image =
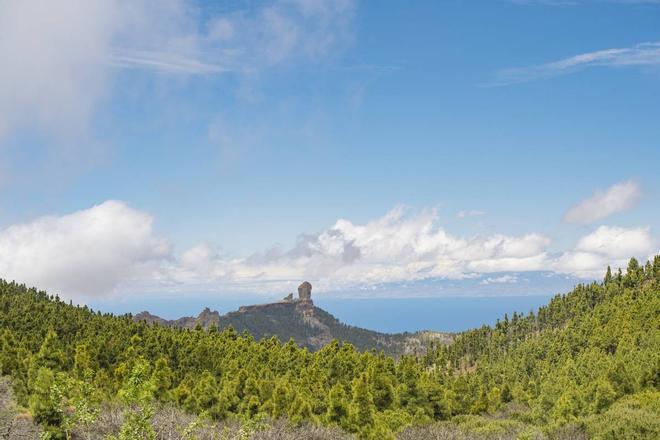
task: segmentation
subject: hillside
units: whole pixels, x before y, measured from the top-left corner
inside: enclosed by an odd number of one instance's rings
[[[485,326],[459,335],[451,345],[437,344],[424,357],[404,356],[397,360],[382,354],[358,351],[351,345],[331,342],[315,352],[270,338],[259,341],[231,330],[170,328],[135,321],[129,316],[115,316],[73,306],[43,292],[12,283],[0,283],[0,371],[11,379],[16,403],[53,438],[105,438],[111,434],[123,439],[184,438],[213,431],[218,436],[227,424],[242,424],[242,433],[287,421],[284,426],[313,427],[322,425],[339,428],[362,439],[438,439],[520,439],[655,439],[660,437],[660,255],[642,267],[633,258],[625,274],[607,272],[603,282],[580,285],[530,315],[505,317],[494,327]],[[293,435],[288,438],[340,438],[323,435]],[[159,434],[167,418],[169,436]]]
[[[582,438],[584,429],[593,438],[619,439],[628,438],[660,438],[660,256],[642,266],[632,258],[624,275],[620,270],[614,275],[608,266],[603,282],[576,286],[569,294],[556,296],[535,314],[506,316],[493,327],[486,326],[460,334],[452,344],[430,350],[424,361],[428,368],[441,368],[445,385],[457,391],[451,405],[454,414],[475,413],[499,414],[503,410],[514,408],[512,413],[504,415],[519,421],[527,421],[557,431],[560,438]]]
[[[375,349],[394,356],[405,354],[423,354],[430,342],[449,343],[453,339],[453,334],[427,331],[422,332],[395,334],[386,334],[344,324],[329,313],[314,305],[311,299],[286,300],[274,303],[240,307],[238,311],[232,312],[222,315],[207,308],[196,317],[185,317],[174,320],[166,320],[145,311],[132,317],[138,322],[143,321],[151,324],[155,323],[163,326],[193,329],[198,325],[204,328],[214,326],[221,331],[230,326],[240,333],[247,332],[257,340],[276,336],[282,343],[292,339],[299,345],[316,351],[334,339],[351,343],[360,351]]]

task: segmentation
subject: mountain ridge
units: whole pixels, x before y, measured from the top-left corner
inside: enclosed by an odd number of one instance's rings
[[[298,345],[315,351],[336,339],[341,341],[350,343],[362,351],[374,349],[396,356],[405,355],[423,354],[430,342],[439,343],[450,343],[453,339],[453,333],[422,331],[411,333],[383,333],[345,324],[328,312],[314,305],[311,298],[294,299],[290,296],[278,302],[242,306],[237,310],[222,314],[206,306],[196,317],[188,316],[170,320],[164,319],[145,310],[133,316],[134,321],[176,328],[194,329],[198,326],[207,329],[213,325],[220,331],[230,326],[240,333],[247,332],[257,340],[275,336],[283,343],[293,338]]]

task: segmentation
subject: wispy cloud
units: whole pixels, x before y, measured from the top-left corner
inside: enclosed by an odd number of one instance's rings
[[[502,86],[550,78],[583,70],[588,68],[601,66],[610,67],[643,66],[660,66],[660,42],[646,42],[627,48],[614,48],[585,53],[556,61],[532,66],[504,69],[497,73],[494,79],[486,84],[492,86]]]
[[[476,210],[462,210],[457,212],[456,217],[459,219],[484,216],[485,212],[484,211]]]
[[[122,68],[171,75],[214,75],[228,73],[251,74],[275,67],[290,66],[330,59],[351,43],[355,0],[272,0],[260,2],[249,8],[210,9],[208,14],[201,13],[202,3],[192,0],[62,0],[55,9],[43,0],[8,0],[0,2],[0,57],[3,61],[0,78],[0,141],[21,129],[55,136],[49,138],[78,136],[87,132],[97,109],[112,92],[113,78]]]
[[[581,224],[590,224],[607,217],[615,213],[625,211],[635,207],[641,196],[641,189],[637,183],[631,180],[618,183],[604,190],[598,190],[591,196],[581,201],[569,209],[564,216],[564,221],[568,223]]]
[[[108,64],[114,67],[132,69],[145,69],[175,74],[216,74],[235,70],[216,63],[205,62],[199,59],[192,58],[184,54],[172,53],[157,51],[122,49],[117,49],[108,55]]]
[[[580,5],[604,3],[608,3],[628,5],[645,5],[660,4],[660,0],[508,0],[512,3],[522,5],[534,5],[557,6],[567,6]]]
[[[581,4],[580,0],[508,0],[512,3],[520,5],[544,5],[555,6],[574,5]]]

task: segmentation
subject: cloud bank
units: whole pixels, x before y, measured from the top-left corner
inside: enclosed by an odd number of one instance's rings
[[[581,224],[590,224],[616,213],[628,210],[634,207],[641,197],[641,190],[638,184],[632,181],[625,181],[614,185],[608,188],[604,191],[598,190],[590,197],[580,202],[569,209],[564,216],[564,221],[568,223]]]
[[[316,291],[351,289],[368,290],[377,285],[437,279],[453,280],[482,279],[484,284],[516,283],[517,277],[507,272],[549,271],[591,279],[599,279],[606,265],[623,268],[632,255],[644,260],[658,250],[658,242],[648,227],[636,228],[601,226],[578,240],[574,247],[558,254],[549,252],[550,238],[537,233],[514,236],[499,234],[465,237],[456,236],[442,228],[438,214],[433,210],[414,211],[403,207],[394,208],[382,217],[361,225],[342,218],[321,233],[301,235],[291,249],[276,247],[245,257],[224,255],[207,244],[200,244],[179,253],[174,252],[169,242],[154,231],[152,217],[119,201],[109,201],[88,209],[61,216],[47,216],[0,230],[0,276],[40,287],[72,298],[81,299],[130,292],[234,292],[268,293],[289,291],[303,279],[313,281]]]
[[[518,236],[494,235],[486,237],[458,237],[450,234],[439,226],[437,213],[432,209],[410,214],[404,207],[397,207],[379,219],[360,225],[342,218],[322,233],[300,236],[295,247],[286,251],[276,247],[244,259],[226,259],[204,246],[194,248],[182,255],[182,265],[173,274],[174,280],[214,279],[222,281],[253,283],[262,280],[281,285],[304,278],[314,280],[319,289],[339,289],[354,286],[438,277],[460,279],[477,272],[492,272],[506,270],[513,267],[528,270],[542,270],[544,248],[551,240],[537,233]]]
[[[154,235],[152,227],[153,218],[146,213],[132,209],[122,202],[108,201],[91,208],[66,215],[42,217],[30,222],[13,225],[0,231],[0,276],[8,280],[15,280],[63,294],[67,297],[79,298],[107,295],[114,292],[117,287],[136,278],[148,278],[152,276],[153,267],[161,264],[171,251],[167,241]]]
[[[635,256],[643,260],[658,252],[659,243],[657,238],[653,237],[648,227],[640,228],[627,228],[608,226],[601,226],[594,231],[579,240],[574,250],[566,252],[553,262],[552,269],[558,272],[569,273],[582,278],[598,279],[602,276],[603,268],[609,265],[615,268],[625,268],[630,257]]]

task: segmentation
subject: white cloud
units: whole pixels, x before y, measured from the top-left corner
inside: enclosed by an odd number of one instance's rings
[[[7,0],[0,3],[0,27],[2,34],[0,41],[0,57],[3,61],[0,76],[0,137],[20,125],[29,123],[52,130],[79,130],[87,125],[89,114],[102,94],[105,73],[102,67],[104,49],[111,40],[116,17],[108,7],[108,2],[78,1],[62,1],[55,7],[48,1]],[[107,17],[101,21],[98,17]]]
[[[637,203],[641,196],[641,190],[638,184],[632,181],[627,181],[613,185],[604,191],[598,190],[590,197],[580,202],[569,209],[564,216],[564,221],[568,223],[585,224],[589,224],[607,217],[615,213],[628,210],[634,207]]]
[[[359,225],[343,218],[321,233],[302,235],[290,250],[277,246],[247,257],[225,255],[208,244],[199,244],[177,255],[172,253],[168,242],[154,233],[151,216],[117,201],[110,201],[69,215],[44,217],[0,230],[0,277],[30,284],[77,299],[129,292],[221,292],[284,293],[293,289],[304,279],[312,281],[316,291],[366,289],[393,283],[438,279],[455,280],[480,278],[482,274],[494,274],[481,280],[480,284],[516,283],[517,276],[508,272],[548,271],[599,280],[606,266],[625,267],[631,255],[644,260],[658,250],[658,241],[652,236],[649,228],[627,228],[602,226],[581,238],[573,248],[555,256],[546,251],[551,239],[536,233],[514,236],[495,234],[487,236],[458,237],[443,229],[434,210],[412,211],[402,207],[395,208],[380,218]]]
[[[607,265],[606,259],[603,255],[586,252],[569,251],[560,255],[554,262],[551,269],[561,273],[565,273],[572,274],[581,278],[592,279],[599,279],[604,273],[604,269]],[[614,267],[620,267],[621,265],[613,264]]]
[[[203,13],[198,2],[186,0],[60,0],[55,8],[48,0],[5,0],[0,3],[0,59],[4,60],[0,74],[0,140],[19,129],[38,130],[50,134],[79,136],[89,130],[90,123],[101,101],[111,93],[114,75],[121,69],[140,69],[163,74],[210,75],[226,72],[251,73],[290,61],[319,59],[330,55],[349,40],[354,7],[352,0],[321,1],[317,0],[273,0],[248,9],[210,15]]]
[[[324,290],[391,282],[417,280],[438,277],[457,279],[471,276],[476,272],[496,272],[504,270],[541,270],[546,258],[544,248],[550,243],[549,239],[539,234],[516,236],[495,235],[484,237],[463,238],[451,235],[439,226],[437,214],[434,210],[411,212],[402,207],[397,207],[381,218],[364,224],[356,224],[341,218],[330,228],[318,234],[301,236],[294,248],[287,250],[276,248],[244,259],[223,257],[205,247],[192,249],[184,254],[181,265],[169,274],[175,282],[185,282],[199,278],[214,279],[218,283],[238,284],[246,283],[251,287],[258,282],[284,289],[302,279],[311,279],[318,290]]]
[[[18,224],[0,230],[0,276],[6,279],[18,281],[70,297],[78,298],[110,294],[119,285],[136,276],[149,276],[147,271],[150,264],[159,264],[169,253],[169,247],[166,241],[154,235],[151,216],[131,208],[122,202],[108,201],[94,207],[67,215],[42,217],[27,223]]]
[[[458,212],[457,211],[456,217],[460,219],[462,219],[472,217],[479,217],[485,215],[485,211],[473,210],[462,210]]]
[[[604,273],[604,269],[608,264],[614,268],[626,268],[629,259],[633,256],[643,260],[649,257],[658,250],[658,241],[651,235],[650,228],[627,228],[607,226],[601,226],[594,231],[581,238],[578,242],[574,250],[564,253],[553,262],[552,269],[559,272],[570,273],[583,278],[592,278],[599,279]]]
[[[613,258],[628,258],[634,255],[644,255],[650,253],[653,249],[653,240],[648,227],[644,228],[636,228],[628,229],[620,227],[601,226],[593,232],[581,238],[575,248],[579,251],[598,253]]]
[[[508,275],[504,275],[497,277],[489,277],[482,280],[479,284],[483,285],[498,284],[510,284],[518,282],[518,277],[514,275],[506,274]]]
[[[500,86],[549,78],[586,69],[592,67],[604,66],[611,67],[640,66],[660,66],[660,42],[648,42],[625,48],[614,48],[585,53],[556,61],[542,64],[524,67],[507,69],[500,71],[489,85]]]
[[[509,271],[530,271],[547,270],[548,268],[549,256],[544,252],[529,257],[515,258],[485,259],[472,261],[468,264],[468,268],[474,271],[483,273]]]

